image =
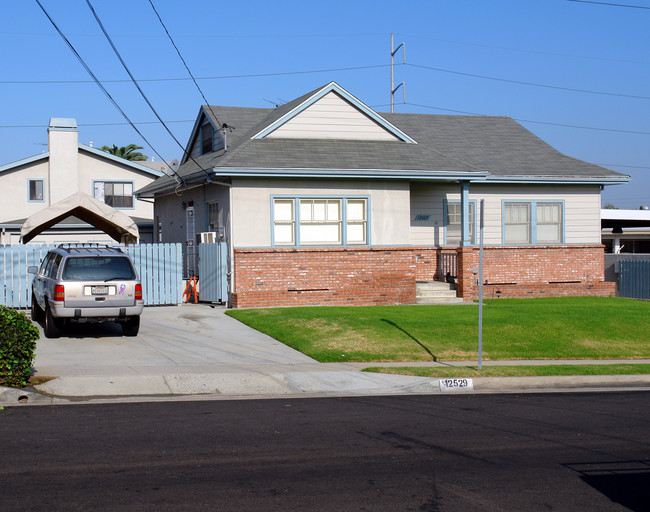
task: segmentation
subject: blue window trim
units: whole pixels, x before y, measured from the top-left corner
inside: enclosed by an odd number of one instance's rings
[[[443,201],[443,217],[444,239],[444,246],[447,246],[447,210],[448,204],[461,204],[461,200],[449,200],[445,198]],[[478,220],[477,205],[478,204],[477,200],[469,200],[468,203],[473,204],[474,210],[474,241],[470,243],[470,246],[476,246]],[[460,248],[460,241],[458,245]]]
[[[135,184],[133,180],[106,179],[98,179],[92,181],[91,186],[91,197],[95,198],[95,185],[97,182],[108,183],[130,183],[132,186],[132,207],[120,207],[110,206],[117,210],[134,210],[136,206],[135,189]]]
[[[45,202],[45,179],[43,178],[28,178],[27,181],[27,202],[30,203],[41,203]],[[30,184],[33,180],[34,182],[39,181],[42,183],[42,198],[40,199],[30,199]]]
[[[501,206],[501,237],[502,245],[565,245],[565,229],[566,225],[565,212],[565,200],[554,199],[536,200],[525,200],[517,199],[509,200],[503,199]],[[530,205],[530,243],[525,243],[505,242],[505,203],[524,203]],[[561,204],[561,242],[537,242],[537,217],[536,212],[538,204]]]
[[[371,245],[370,235],[371,231],[370,210],[371,212],[371,199],[369,195],[302,195],[298,196],[294,195],[271,195],[270,208],[271,246],[275,248],[303,247],[314,248],[349,247],[366,247]],[[300,242],[300,222],[299,201],[302,199],[341,200],[342,215],[341,228],[341,244],[308,244],[302,245]],[[275,239],[274,203],[276,199],[292,200],[294,213],[294,244],[276,244]],[[366,243],[347,243],[347,204],[348,200],[366,200]]]

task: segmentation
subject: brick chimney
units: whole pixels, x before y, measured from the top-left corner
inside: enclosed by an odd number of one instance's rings
[[[53,204],[77,192],[79,187],[78,152],[78,130],[76,120],[69,118],[51,118],[48,129],[49,163],[48,171],[49,205]]]

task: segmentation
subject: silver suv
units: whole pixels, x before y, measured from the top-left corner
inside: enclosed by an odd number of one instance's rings
[[[61,329],[69,322],[88,322],[115,321],[121,323],[124,335],[129,336],[137,336],[143,307],[142,286],[131,258],[117,247],[77,245],[61,245],[49,251],[39,267],[29,267],[28,272],[36,274],[32,286],[32,318],[37,321],[44,320],[44,332],[46,337],[51,338],[60,337]]]

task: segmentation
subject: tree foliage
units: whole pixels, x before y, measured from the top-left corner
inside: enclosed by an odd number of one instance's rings
[[[115,144],[111,147],[107,146],[103,146],[101,150],[111,154],[118,157],[131,161],[146,161],[148,157],[135,150],[143,149],[143,147],[132,144],[129,145],[124,147],[120,147],[118,148]]]

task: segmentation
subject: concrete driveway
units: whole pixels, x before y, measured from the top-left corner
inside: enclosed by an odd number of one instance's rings
[[[125,338],[118,323],[71,325],[60,339],[48,339],[43,336],[42,329],[33,366],[37,375],[58,377],[37,387],[42,392],[61,397],[97,397],[195,395],[242,397],[250,396],[325,395],[414,392],[423,384],[422,391],[431,392],[433,379],[362,373],[358,367],[341,364],[322,364],[225,315],[226,308],[200,304],[186,304],[173,307],[148,307],[143,311],[139,336]]]
[[[34,367],[39,374],[62,375],[72,373],[96,372],[98,368],[146,367],[175,368],[187,366],[244,365],[315,363],[312,359],[261,333],[225,315],[226,308],[199,304],[190,304],[173,307],[146,307],[142,315],[139,334],[135,337],[123,337],[120,326],[114,323],[96,324],[79,324],[70,326],[61,338],[55,339],[44,338],[40,324],[41,338],[38,343]]]

